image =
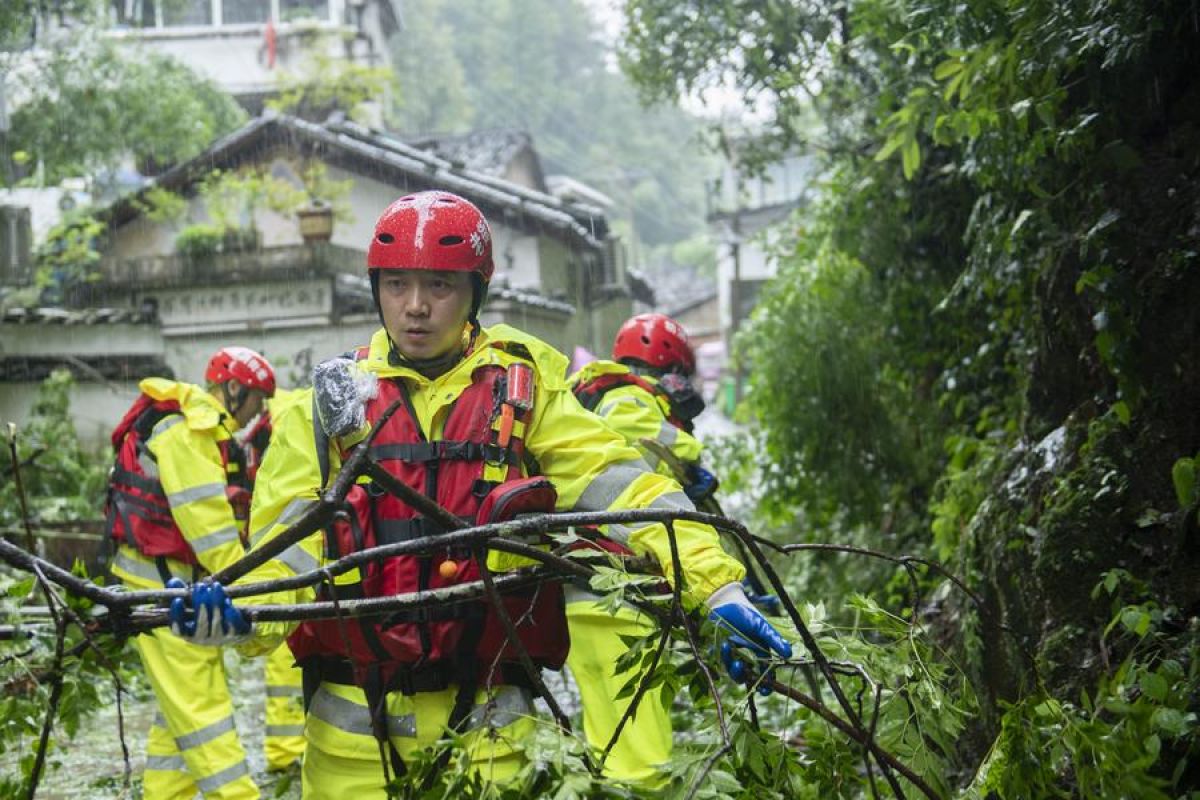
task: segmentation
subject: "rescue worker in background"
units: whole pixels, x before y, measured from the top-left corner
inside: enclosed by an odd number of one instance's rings
[[[304,750],[304,712],[302,694],[302,672],[295,664],[292,653],[285,642],[269,653],[264,660],[265,713],[264,755],[268,771],[284,771],[300,759]],[[295,395],[296,391],[277,388],[274,396],[268,399],[265,409],[240,438],[245,455],[245,472],[248,482],[248,487],[252,492],[257,473],[270,442],[273,415]],[[249,505],[247,501],[245,516],[248,521]]]
[[[676,483],[650,470],[638,453],[594,415],[581,408],[565,383],[567,359],[550,346],[507,325],[481,329],[477,316],[493,271],[490,228],[477,207],[452,193],[429,191],[401,197],[378,218],[366,261],[383,327],[351,358],[333,359],[314,370],[313,402],[288,404],[275,421],[274,440],[261,469],[251,517],[252,548],[271,541],[317,501],[319,491],[389,405],[397,409],[371,443],[371,453],[396,480],[427,494],[452,513],[480,524],[505,518],[514,511],[693,507]],[[172,628],[203,642],[243,642],[244,651],[272,647],[286,635],[312,689],[305,729],[304,792],[305,798],[383,798],[387,773],[403,774],[411,757],[456,729],[474,768],[486,781],[507,782],[520,767],[535,724],[528,681],[492,607],[483,601],[393,615],[386,622],[249,623],[217,584],[201,583],[172,604]],[[245,581],[281,578],[318,569],[328,559],[358,548],[438,533],[438,525],[372,483],[359,482],[347,497],[348,514],[322,536],[309,537],[248,575]],[[706,526],[679,521],[676,528],[688,599],[708,603],[713,616],[766,652],[790,656],[791,647],[746,600],[740,583],[743,567],[720,549],[715,532]],[[453,549],[424,556],[394,556],[334,578],[339,597],[376,596],[449,586],[477,579],[479,566],[470,553]],[[568,643],[561,590],[555,583],[505,597],[505,606],[530,657],[541,667],[561,668]],[[664,525],[652,523],[610,527],[608,534],[657,557],[670,580],[672,557]],[[313,589],[248,597],[246,603],[293,603],[314,599]],[[489,550],[487,564],[498,572],[529,562]]]
[[[639,449],[648,463],[663,473],[680,480],[689,496],[695,503],[713,494],[718,484],[714,476],[698,464],[703,446],[693,435],[693,420],[704,409],[705,403],[690,382],[695,370],[695,358],[685,331],[679,323],[664,314],[648,313],[634,316],[622,325],[615,337],[611,359],[590,362],[569,378],[570,387],[584,407],[602,417],[633,446]],[[688,475],[681,477],[653,450],[645,447],[644,439],[660,443],[687,467]]]
[[[238,561],[245,553],[228,489],[244,484],[244,467],[233,434],[261,411],[265,399],[275,394],[275,377],[271,366],[259,353],[243,347],[224,347],[211,357],[205,373],[207,388],[160,378],[149,378],[139,383],[140,395],[111,436],[116,458],[110,477],[106,509],[107,527],[117,547],[110,568],[113,576],[132,589],[160,589],[173,579],[191,582]],[[148,798],[191,800],[199,790],[207,799],[246,800],[259,797],[234,725],[233,709],[220,648],[199,646],[160,628],[133,639],[160,709],[149,732],[143,794]]]
[[[658,471],[681,482],[692,501],[695,486],[666,463],[643,440],[658,442],[674,454],[674,464],[687,464],[690,474],[700,473],[710,478],[704,491],[710,495],[716,479],[697,465],[703,445],[691,435],[693,419],[704,407],[688,379],[694,370],[694,357],[682,326],[662,314],[641,314],[624,323],[616,335],[612,360],[591,361],[567,380],[583,408],[598,414]],[[572,640],[589,642],[589,646],[571,649],[567,662],[579,686],[586,739],[595,748],[604,748],[633,698],[614,699],[631,676],[614,670],[618,658],[629,649],[622,637],[644,637],[653,632],[654,622],[627,605],[612,613],[605,608],[601,597],[584,588],[570,586],[566,594],[566,609]],[[672,724],[659,687],[647,692],[634,717],[628,720],[604,767],[607,775],[623,780],[650,784],[659,773],[657,766],[668,763],[672,746]]]

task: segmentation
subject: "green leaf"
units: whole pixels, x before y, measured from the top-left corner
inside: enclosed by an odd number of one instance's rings
[[[1151,723],[1157,730],[1169,736],[1176,737],[1183,735],[1190,726],[1189,723],[1194,724],[1195,720],[1195,714],[1185,714],[1177,709],[1169,708],[1157,708],[1151,717]]]
[[[1177,460],[1172,468],[1172,479],[1177,499],[1181,509],[1189,508],[1196,503],[1196,459],[1186,457]]]
[[[959,59],[952,58],[944,61],[935,67],[933,75],[935,80],[941,81],[951,76],[961,72],[966,65]]]
[[[873,159],[877,162],[883,162],[899,149],[905,142],[905,137],[903,133],[897,133],[890,137],[875,155]]]
[[[1169,690],[1169,685],[1165,678],[1154,672],[1149,672],[1142,675],[1139,685],[1143,693],[1151,699],[1160,702],[1165,699]]]
[[[902,151],[902,163],[904,175],[906,179],[911,179],[919,167],[921,162],[921,153],[920,146],[915,136],[911,136],[904,144]]]

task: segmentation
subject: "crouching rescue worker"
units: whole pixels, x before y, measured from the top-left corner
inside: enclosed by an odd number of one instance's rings
[[[286,643],[282,643],[264,658],[265,712],[265,732],[263,743],[265,762],[269,771],[284,771],[300,759],[304,750],[303,724],[304,718],[301,670],[295,666],[293,656]],[[245,455],[245,470],[249,489],[253,489],[257,473],[270,441],[274,417],[284,405],[293,401],[298,392],[277,388],[274,396],[268,399],[266,408],[250,428],[240,437]],[[246,515],[248,520],[249,508],[247,504]]]
[[[483,523],[530,511],[693,507],[676,483],[652,470],[622,438],[578,404],[565,382],[567,359],[542,341],[505,325],[482,329],[476,319],[493,271],[490,228],[476,206],[453,194],[431,190],[401,197],[377,221],[366,262],[383,326],[353,357],[325,361],[314,373],[314,402],[289,404],[275,420],[274,440],[259,474],[251,517],[252,547],[263,547],[304,513],[371,427],[382,425],[370,445],[372,456],[394,477],[467,521]],[[484,601],[398,613],[385,620],[250,624],[216,584],[202,583],[172,605],[173,628],[204,640],[244,641],[243,648],[270,648],[286,635],[312,689],[305,729],[307,744],[302,772],[305,798],[384,798],[386,771],[404,776],[407,762],[453,730],[458,732],[474,769],[488,782],[509,781],[525,761],[524,748],[535,726],[529,683],[494,609]],[[765,652],[790,655],[790,646],[743,597],[741,565],[722,551],[712,528],[680,521],[676,527],[684,576],[671,576],[671,550],[662,524],[611,525],[608,534],[658,559],[670,579],[685,579],[691,603],[707,602],[713,615]],[[347,513],[326,532],[291,547],[246,577],[247,582],[312,572],[328,560],[360,548],[435,534],[439,526],[372,482],[359,482],[347,497]],[[334,579],[338,598],[381,596],[449,586],[478,579],[480,566],[469,553],[452,549],[428,555],[384,558]],[[541,667],[561,668],[569,643],[560,587],[546,583],[537,589],[506,596],[505,605],[528,654]],[[315,598],[311,589],[246,598],[249,603],[296,603]],[[499,552],[488,553],[489,566],[500,571],[516,566]],[[316,597],[329,599],[333,591],[326,582]],[[393,416],[381,424],[383,410],[395,406]]]
[[[264,400],[275,392],[275,376],[269,363],[258,353],[243,347],[225,347],[212,356],[205,373],[207,388],[160,378],[145,379],[139,386],[141,394],[111,436],[117,459],[111,471],[105,513],[116,550],[110,569],[115,578],[131,589],[160,589],[173,578],[187,583],[234,563],[245,554],[234,509],[239,486],[244,486],[244,467],[233,434],[261,411]],[[259,797],[234,725],[233,710],[220,648],[188,642],[161,628],[133,639],[160,709],[149,731],[143,789],[146,798],[191,800],[199,790],[204,797],[242,800]]]

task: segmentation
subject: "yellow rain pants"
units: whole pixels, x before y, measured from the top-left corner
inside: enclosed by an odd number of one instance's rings
[[[220,648],[190,644],[165,629],[158,629],[135,637],[134,641],[161,712],[151,727],[147,748],[147,761],[143,779],[143,796],[149,800],[192,800],[198,791],[210,800],[255,800],[261,796],[251,777],[245,755],[234,725],[233,708]]]
[[[568,657],[567,664],[579,688],[583,713],[583,727],[586,740],[596,753],[602,753],[632,700],[632,695],[616,699],[625,684],[642,676],[631,672],[616,674],[615,663],[629,649],[620,636],[648,636],[655,630],[654,622],[626,605],[611,613],[596,601],[596,595],[568,586],[566,612],[572,645]],[[625,722],[621,734],[604,764],[604,776],[646,786],[658,786],[664,777],[661,768],[669,762],[672,748],[672,726],[668,711],[663,708],[662,687],[648,690],[640,701],[635,715]]]
[[[264,750],[268,771],[285,770],[304,754],[304,713],[302,691],[302,671],[293,665],[293,656],[287,645],[283,643],[265,658],[266,722]]]
[[[307,747],[302,767],[304,800],[386,800],[384,772],[378,742],[372,734],[370,716],[363,691],[355,686],[323,682],[312,699],[306,724]],[[506,686],[478,692],[463,736],[473,769],[489,782],[502,784],[512,779],[526,762],[524,743],[532,736],[535,724],[531,694],[526,690]],[[409,696],[394,692],[387,696],[388,722],[391,743],[407,764],[421,751],[432,747],[442,737],[457,694],[455,687],[443,691],[424,692]]]

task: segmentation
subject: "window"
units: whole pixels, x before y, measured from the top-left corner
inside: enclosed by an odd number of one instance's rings
[[[271,18],[271,0],[223,0],[222,11],[222,23],[227,25],[240,24],[264,23]]]
[[[330,17],[329,0],[279,0],[281,20],[287,22],[302,19],[314,19],[324,21],[329,21]]]
[[[111,0],[110,5],[112,9],[114,22],[119,27],[149,28],[155,26],[155,5],[154,0]]]
[[[213,25],[212,13],[213,9],[211,0],[159,0],[162,14],[162,22],[164,26],[182,26]],[[149,0],[142,1],[149,4]]]

